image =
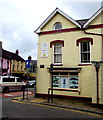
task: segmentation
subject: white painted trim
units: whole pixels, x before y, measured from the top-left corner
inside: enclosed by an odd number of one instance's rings
[[[83,28],[89,27],[87,26],[100,14],[103,10],[103,6],[90,18],[84,25]]]
[[[81,46],[79,41],[79,64],[81,64],[81,52],[80,54],[81,50]]]
[[[76,25],[81,28],[82,27],[78,24],[80,23],[78,23],[73,19],[66,14],[62,11],[60,9],[56,8],[47,18],[35,31],[37,33],[39,33],[42,27],[44,27],[53,16],[58,12],[59,13],[72,22]]]

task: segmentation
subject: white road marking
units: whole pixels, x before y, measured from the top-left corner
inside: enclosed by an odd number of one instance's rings
[[[6,96],[12,96],[14,95],[8,94],[3,94]]]

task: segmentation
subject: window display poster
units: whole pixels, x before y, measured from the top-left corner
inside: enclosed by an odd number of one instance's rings
[[[53,76],[53,87],[59,87],[59,78],[60,80],[59,76]]]
[[[68,81],[68,77],[60,77],[60,87],[63,88],[68,88],[69,86]]]
[[[78,77],[71,76],[69,79],[69,87],[73,89],[77,89],[78,87]]]
[[[41,46],[41,57],[48,57],[48,43],[42,43]]]

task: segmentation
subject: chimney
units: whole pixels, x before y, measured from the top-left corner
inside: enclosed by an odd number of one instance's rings
[[[30,56],[29,55],[28,60],[31,60],[33,58]]]
[[[16,50],[15,54],[18,55],[19,55],[19,50]]]

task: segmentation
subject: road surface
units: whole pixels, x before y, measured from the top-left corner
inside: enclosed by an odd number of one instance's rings
[[[100,118],[100,116],[94,114],[81,112],[72,110],[68,110],[66,109],[53,107],[41,105],[35,105],[37,104],[31,105],[33,104],[27,104],[23,103],[13,102],[12,100],[14,96],[7,97],[3,96],[2,99],[2,117],[5,118],[20,118],[20,120],[24,119],[28,120],[25,118],[29,118],[27,119],[30,120],[30,118],[64,118],[62,119],[67,118],[88,118],[88,120],[90,119],[91,120],[91,118]],[[15,94],[19,94],[17,93],[19,92],[15,93]]]

